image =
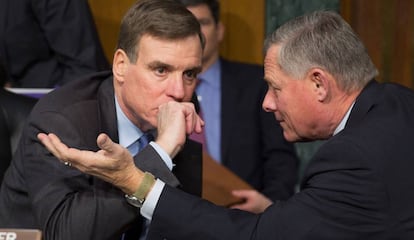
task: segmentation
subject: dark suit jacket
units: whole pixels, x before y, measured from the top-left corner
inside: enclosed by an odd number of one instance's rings
[[[139,209],[133,207],[127,203],[122,192],[110,184],[72,168],[64,165],[49,153],[36,138],[37,133],[41,132],[50,133],[56,133],[67,146],[97,151],[96,139],[99,133],[107,133],[114,141],[118,141],[117,125],[114,98],[113,82],[111,72],[106,72],[73,82],[44,96],[34,108],[27,125],[24,130],[17,154],[5,175],[0,194],[0,227],[25,228],[37,228],[43,231],[45,239],[71,239],[84,240],[120,239],[121,234],[135,224],[141,227]],[[201,147],[199,143],[187,142],[183,151],[173,161],[177,164],[173,171],[177,175],[178,181],[174,176],[157,156],[154,149],[149,146],[143,149],[135,158],[137,165],[174,186],[181,182],[180,187],[191,194],[201,195]]]
[[[0,186],[2,181],[4,173],[10,164],[12,157],[14,154],[18,144],[22,131],[23,127],[30,112],[32,108],[36,103],[37,99],[13,93],[1,88],[0,91]]]
[[[298,162],[293,145],[284,139],[282,129],[272,113],[266,113],[262,108],[262,103],[267,87],[263,77],[263,66],[227,61],[221,58],[221,97],[222,101],[221,112],[221,153],[222,163],[258,190],[273,200],[286,199],[293,194],[298,174]]]
[[[412,139],[414,135],[414,95],[411,90],[392,84],[379,84],[373,80],[358,96],[345,127],[342,131],[325,142],[311,160],[304,174],[301,191],[288,200],[279,202],[271,206],[261,216],[235,210],[230,210],[218,207],[169,187],[164,188],[152,219],[153,228],[168,239],[240,239],[273,239],[312,240],[353,239],[376,240],[395,239],[410,240],[414,239],[414,155]]]
[[[87,1],[83,0],[79,1],[65,0],[54,1],[44,0],[1,0],[0,5],[0,62],[3,62],[8,73],[8,81],[12,83],[14,87],[52,88],[58,85],[60,86],[81,76],[88,73],[110,69],[102,48]]]

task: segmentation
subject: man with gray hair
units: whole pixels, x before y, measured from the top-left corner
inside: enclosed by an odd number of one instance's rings
[[[265,42],[265,79],[269,87],[262,106],[267,112],[272,112],[283,128],[285,138],[290,141],[300,141],[316,139],[327,139],[314,156],[305,171],[301,186],[301,191],[286,201],[276,202],[262,213],[257,215],[237,210],[231,210],[218,207],[164,184],[159,180],[151,180],[148,187],[144,187],[141,180],[143,173],[138,170],[137,175],[138,183],[130,184],[138,189],[146,189],[146,198],[140,213],[152,220],[152,226],[166,239],[301,239],[305,240],[358,239],[370,240],[393,239],[414,239],[414,153],[411,140],[414,135],[414,92],[404,87],[389,83],[380,84],[373,78],[378,74],[361,41],[346,22],[337,13],[321,11],[308,14],[287,22],[270,36]],[[99,146],[107,155],[89,152],[90,156],[81,155],[77,150],[70,151],[53,135],[40,134],[39,138],[54,154],[82,169],[92,164],[100,164],[103,169],[106,165],[97,160],[122,160],[131,164],[131,158],[122,147],[108,140]],[[162,119],[176,126],[165,126],[158,137],[178,132],[175,127],[181,126],[181,136],[198,124],[187,118],[177,116],[192,116],[187,111]],[[167,113],[179,107],[166,104],[160,111]],[[119,174],[122,169],[111,168]],[[183,142],[175,141],[178,146]]]

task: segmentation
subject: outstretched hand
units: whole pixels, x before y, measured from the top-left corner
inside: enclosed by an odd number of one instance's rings
[[[95,152],[87,150],[80,150],[75,148],[71,148],[64,144],[55,134],[51,133],[49,134],[39,133],[37,137],[47,149],[63,163],[76,168],[83,172],[100,178],[116,186],[126,193],[131,194],[138,188],[140,180],[138,179],[143,177],[143,172],[136,168],[132,157],[127,149],[118,144],[113,142],[106,134],[100,134],[97,139],[97,144],[101,150]]]

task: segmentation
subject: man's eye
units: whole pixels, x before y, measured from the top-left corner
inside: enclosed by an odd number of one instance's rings
[[[184,80],[189,83],[191,83],[197,80],[197,73],[193,71],[187,71],[183,73],[184,77]]]
[[[159,67],[155,69],[155,72],[160,75],[167,73],[166,72],[166,68],[162,67]]]
[[[197,76],[197,74],[193,71],[186,71],[184,74],[186,78],[194,78],[194,80]]]

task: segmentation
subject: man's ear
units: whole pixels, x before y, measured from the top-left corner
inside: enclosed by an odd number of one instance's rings
[[[330,75],[325,72],[324,70],[317,68],[313,68],[310,72],[309,70],[308,77],[310,78],[311,82],[311,87],[316,94],[317,100],[321,102],[328,100],[330,91]]]
[[[112,69],[114,77],[119,81],[124,81],[124,77],[128,67],[130,63],[127,54],[121,49],[117,49],[114,55],[113,62],[113,67]]]

